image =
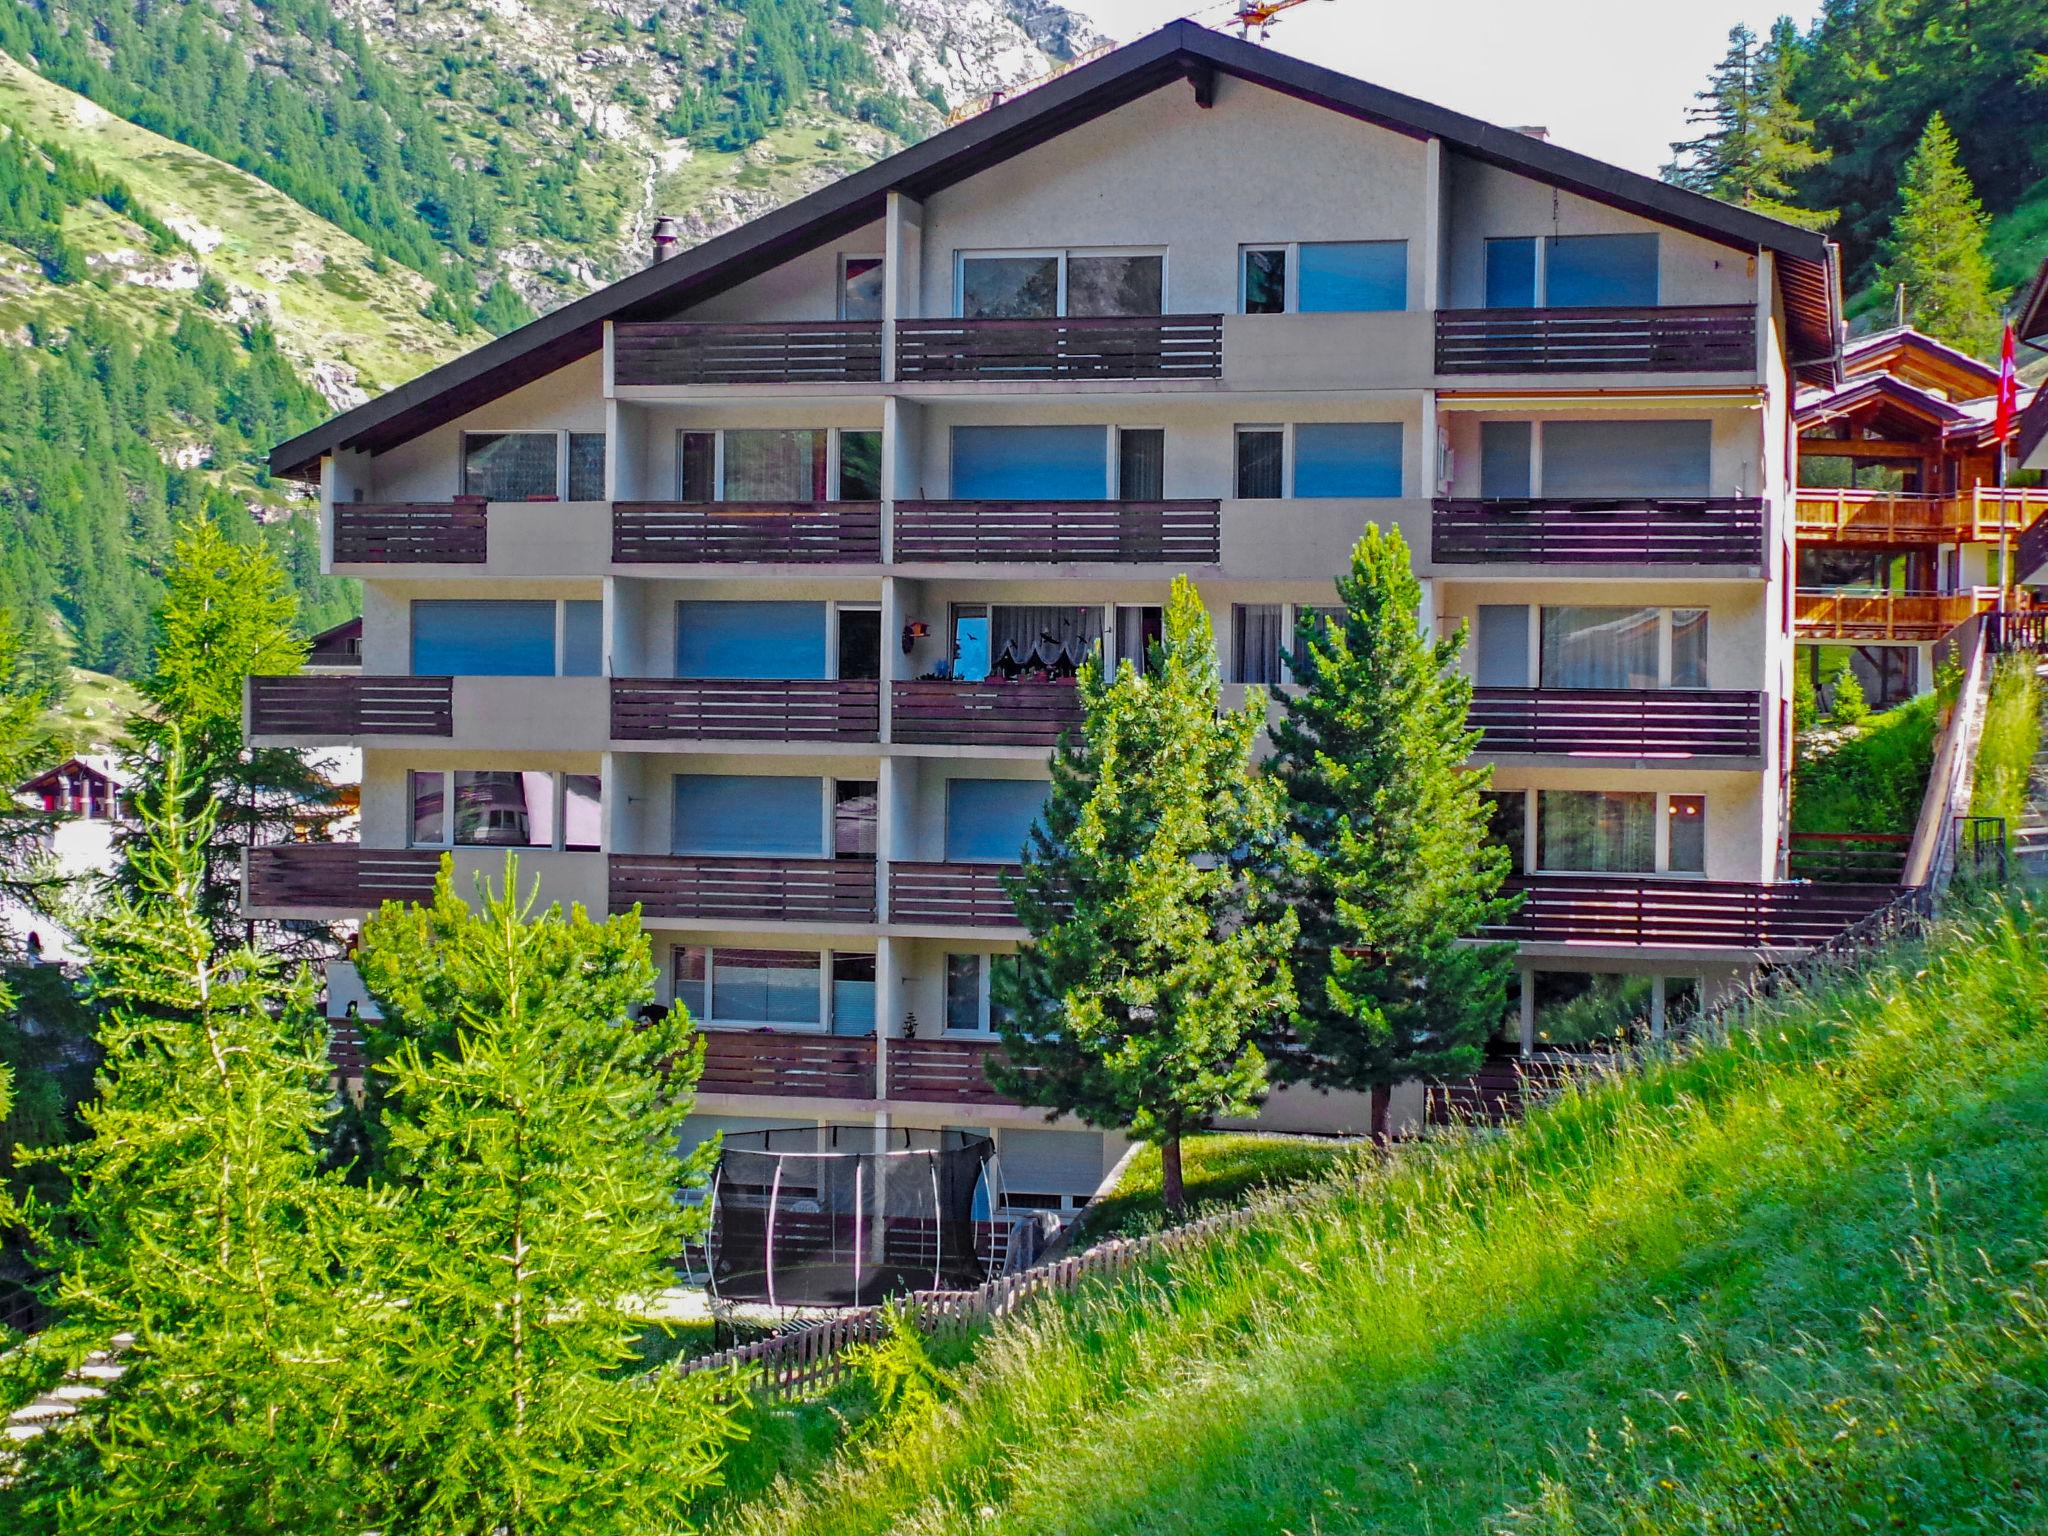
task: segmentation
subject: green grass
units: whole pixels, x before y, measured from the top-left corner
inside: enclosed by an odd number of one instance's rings
[[[1207,1207],[1240,1203],[1254,1191],[1297,1184],[1350,1166],[1358,1157],[1372,1155],[1360,1145],[1321,1138],[1226,1132],[1189,1137],[1182,1146],[1183,1182],[1191,1214],[1198,1215]],[[1083,1220],[1085,1232],[1091,1237],[1154,1230],[1165,1222],[1160,1155],[1156,1147],[1142,1146],[1125,1167],[1114,1190],[1090,1208]]]
[[[1795,832],[1853,832],[1912,833],[1933,761],[1938,727],[1939,695],[1927,694],[1870,716],[1841,735],[1826,731],[1802,739],[1792,780],[1791,826]]]
[[[1188,1250],[1132,1280],[1027,1311],[987,1338],[936,1418],[887,1424],[823,1465],[796,1457],[783,1481],[710,1512],[720,1533],[1272,1533],[1557,1533],[1969,1531],[2039,1529],[2048,1518],[2048,1232],[2048,916],[2019,905],[1987,908],[1809,994],[1758,1007],[1736,1039],[1570,1095],[1503,1135],[1422,1147],[1332,1180],[1319,1198]]]
[[[1994,671],[1972,792],[1971,815],[2005,817],[2009,828],[2017,826],[2025,810],[2033,764],[2041,744],[2041,694],[2034,655],[2023,652],[2002,657]]]

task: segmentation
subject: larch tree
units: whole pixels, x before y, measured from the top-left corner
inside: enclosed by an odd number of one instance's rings
[[[1466,723],[1473,686],[1457,669],[1464,634],[1431,640],[1421,625],[1422,591],[1401,533],[1369,524],[1337,586],[1341,610],[1302,616],[1289,666],[1302,685],[1285,693],[1270,769],[1282,793],[1288,835],[1273,883],[1277,899],[1300,927],[1294,958],[1297,1006],[1268,1045],[1277,1077],[1364,1092],[1410,1077],[1464,1075],[1478,1067],[1482,1045],[1504,1017],[1513,946],[1471,942],[1485,925],[1509,915],[1515,903],[1501,892],[1511,859],[1488,840],[1488,769],[1467,764],[1480,736]]]
[[[1992,264],[1985,245],[1991,223],[1958,156],[1958,145],[1938,111],[1930,119],[1903,173],[1898,210],[1880,252],[1879,279],[1887,286],[1903,287],[1908,318],[1920,330],[1972,354],[1991,357],[2000,342],[2002,293],[1994,288]]]
[[[1829,152],[1814,143],[1815,125],[1801,114],[1788,92],[1786,75],[1799,42],[1794,25],[1782,20],[1762,42],[1747,25],[1738,24],[1729,31],[1729,48],[1687,114],[1688,123],[1706,129],[1699,137],[1671,145],[1674,157],[1662,173],[1671,183],[1807,228],[1820,229],[1834,222],[1836,211],[1805,208],[1798,203],[1798,180],[1828,160]]]
[[[1166,1205],[1177,1213],[1185,1207],[1180,1155],[1182,1138],[1218,1117],[1251,1113],[1267,1091],[1266,1062],[1256,1041],[1294,1001],[1287,957],[1297,929],[1291,912],[1261,913],[1251,877],[1280,828],[1276,791],[1250,761],[1266,708],[1257,688],[1239,711],[1223,711],[1212,627],[1192,584],[1177,578],[1164,615],[1164,635],[1143,672],[1126,659],[1111,677],[1092,659],[1080,674],[1083,724],[1051,757],[1052,790],[1010,890],[1031,940],[999,978],[998,1017],[1007,1060],[991,1064],[991,1077],[1020,1099],[1159,1146]]]

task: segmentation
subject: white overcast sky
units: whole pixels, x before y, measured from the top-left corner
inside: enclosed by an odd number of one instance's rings
[[[1727,0],[1307,0],[1275,19],[1268,47],[1497,123],[1549,127],[1554,142],[1651,175],[1668,160],[1670,143],[1688,135],[1684,112],[1723,52],[1729,27],[1744,21],[1761,33],[1782,13],[1806,27],[1818,10],[1818,0],[1773,5]],[[1128,41],[1184,14],[1214,26],[1235,6],[1193,10],[1185,0],[1063,0],[1117,41]]]

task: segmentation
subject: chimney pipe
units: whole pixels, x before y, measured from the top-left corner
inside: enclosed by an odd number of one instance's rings
[[[669,215],[657,216],[652,236],[653,262],[657,263],[678,254],[680,246],[675,219]]]

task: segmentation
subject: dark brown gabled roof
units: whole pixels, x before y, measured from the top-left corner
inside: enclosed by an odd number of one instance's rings
[[[2048,350],[2048,307],[2048,259],[2045,259],[2023,294],[2014,324],[2017,339]]]
[[[309,478],[322,455],[343,448],[381,452],[601,348],[604,322],[662,318],[879,218],[892,190],[921,199],[1175,81],[1187,79],[1204,92],[1218,71],[1410,136],[1439,138],[1460,153],[1737,249],[1776,253],[1793,364],[1811,379],[1832,383],[1838,369],[1840,337],[1836,250],[1822,236],[1360,80],[1263,49],[1182,19],[796,201],[581,298],[273,449],[269,467],[279,475]]]

